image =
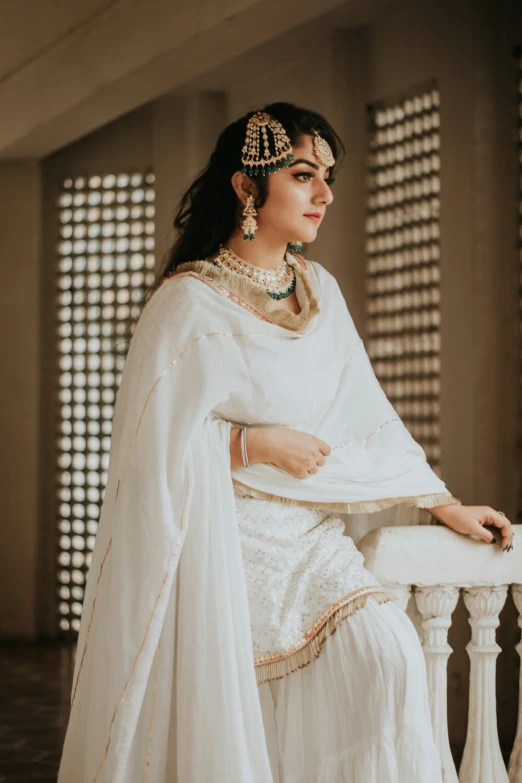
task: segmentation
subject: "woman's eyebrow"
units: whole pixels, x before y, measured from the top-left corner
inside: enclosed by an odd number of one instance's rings
[[[307,164],[316,170],[319,170],[319,166],[316,164],[308,160],[303,158],[299,158],[290,163],[288,167],[289,168],[296,165],[300,163],[304,163]],[[325,173],[330,172],[331,168],[332,167],[328,167]]]
[[[300,163],[305,163],[309,165],[316,170],[319,170],[319,166],[316,164],[308,160],[303,158],[299,158],[290,163],[288,167],[289,168],[296,165]]]

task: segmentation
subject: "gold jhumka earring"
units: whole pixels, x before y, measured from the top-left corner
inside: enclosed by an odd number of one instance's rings
[[[254,198],[250,193],[247,198],[247,201],[243,211],[244,219],[242,225],[244,236],[243,235],[244,240],[254,240],[255,236],[255,232],[257,229],[257,223],[254,217],[257,213],[254,206]]]

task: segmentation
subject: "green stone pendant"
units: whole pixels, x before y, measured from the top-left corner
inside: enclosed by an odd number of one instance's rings
[[[293,280],[286,292],[278,293],[272,293],[268,291],[267,292],[270,297],[277,300],[281,299],[286,298],[291,295],[295,288],[296,284],[296,276],[294,271]]]

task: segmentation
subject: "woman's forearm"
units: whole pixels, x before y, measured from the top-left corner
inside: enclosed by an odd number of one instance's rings
[[[249,464],[253,464],[266,461],[263,446],[264,435],[263,428],[259,428],[249,427],[246,432],[246,440],[247,452]],[[240,439],[240,428],[236,427],[232,427],[230,431],[230,446],[231,468],[235,469],[243,466],[243,460]]]

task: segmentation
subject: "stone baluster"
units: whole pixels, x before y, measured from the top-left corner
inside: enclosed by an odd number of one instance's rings
[[[444,783],[458,783],[458,778],[449,743],[447,712],[447,661],[453,651],[447,642],[448,630],[451,625],[451,615],[457,604],[459,593],[458,588],[447,586],[415,588],[414,594],[417,606],[422,617],[423,647],[426,663],[429,699],[434,737],[440,756]]]
[[[411,595],[411,585],[389,584],[384,584],[383,587],[385,591],[398,606],[405,612]]]
[[[499,614],[505,602],[507,593],[507,585],[492,587],[475,587],[464,590],[464,600],[470,614],[470,623],[472,630],[472,638],[467,647],[471,665],[470,676],[469,710],[467,736],[459,776],[460,783],[509,783],[507,772],[501,754],[497,726],[495,682],[495,673],[496,659],[501,650],[495,640],[495,630],[499,624]]]
[[[522,666],[520,676],[519,705],[517,732],[514,745],[510,759],[508,769],[509,779],[510,783],[522,783]],[[512,586],[512,594],[517,609],[519,613],[518,622],[519,627],[522,629],[522,584]],[[516,649],[520,656],[522,662],[522,638],[517,645]]]

